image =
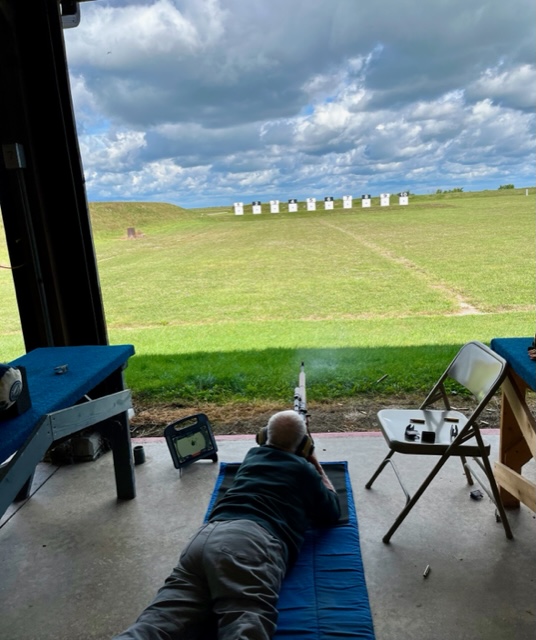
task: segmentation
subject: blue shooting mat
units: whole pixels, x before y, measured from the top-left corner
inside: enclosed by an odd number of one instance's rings
[[[375,640],[373,624],[361,555],[357,518],[346,461],[321,463],[336,488],[341,500],[341,519],[337,525],[327,528],[312,528],[306,532],[304,543],[296,563],[288,573],[282,587],[278,604],[279,615],[277,631],[273,640],[336,640],[342,638],[348,639]],[[207,511],[206,518],[232,481],[239,463],[220,463],[220,470]]]

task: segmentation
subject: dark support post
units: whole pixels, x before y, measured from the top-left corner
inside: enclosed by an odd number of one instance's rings
[[[128,419],[128,414],[124,413],[117,416],[114,420],[115,423],[109,431],[109,438],[112,448],[117,495],[119,499],[128,500],[136,497],[134,466],[133,455],[131,444],[129,420]]]
[[[59,2],[55,0],[34,0],[30,3],[13,0],[0,0],[0,180],[0,201],[26,351],[39,347],[90,344],[107,344],[107,335],[83,175],[72,105]]]
[[[136,497],[135,474],[128,413],[124,412],[101,424],[100,430],[103,436],[110,444],[112,450],[117,494],[118,498],[128,500]],[[117,370],[94,390],[95,397],[112,394],[124,390],[123,370]]]

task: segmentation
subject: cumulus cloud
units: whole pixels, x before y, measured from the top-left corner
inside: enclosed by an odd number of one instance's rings
[[[364,190],[426,192],[440,187],[493,188],[506,181],[522,187],[533,183],[536,68],[534,63],[535,7],[532,0],[513,0],[509,5],[497,0],[449,0],[439,3],[424,3],[420,0],[378,0],[374,3],[357,3],[353,0],[247,0],[135,0],[102,0],[83,4],[81,26],[64,32],[89,199],[162,199],[187,206],[223,203],[245,198],[262,199],[334,195]]]
[[[529,64],[523,64],[505,69],[501,62],[497,67],[485,70],[480,77],[467,87],[467,96],[476,100],[488,98],[499,104],[516,109],[533,111],[536,104],[536,68]]]

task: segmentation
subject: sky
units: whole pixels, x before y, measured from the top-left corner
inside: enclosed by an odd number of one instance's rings
[[[239,202],[354,196],[409,191],[417,195],[458,188],[468,191],[495,189],[504,184],[526,187],[536,184],[536,2],[530,0],[214,0],[97,0],[81,3],[80,26],[64,31],[73,100],[89,201],[137,201],[166,202],[185,207],[224,206]]]

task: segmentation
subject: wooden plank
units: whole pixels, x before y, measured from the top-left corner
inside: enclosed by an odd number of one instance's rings
[[[534,512],[536,512],[536,484],[519,474],[500,462],[495,462],[494,469],[494,475],[499,486],[508,492],[515,500],[510,500],[502,495],[503,501],[505,507],[515,507],[519,506],[519,501],[521,502]]]
[[[527,443],[533,457],[536,457],[536,421],[526,403],[524,396],[517,385],[513,383],[512,379],[508,375],[503,384],[504,392],[516,421],[524,438]]]
[[[42,459],[48,448],[53,442],[52,432],[47,418],[43,417],[38,422],[31,436],[21,448],[12,456],[10,460],[0,467],[0,519],[9,506],[33,474],[37,465]]]
[[[52,428],[55,440],[62,438],[75,433],[83,429],[97,424],[109,418],[117,415],[126,411],[132,407],[131,391],[128,389],[116,393],[105,396],[99,398],[48,414]]]
[[[502,395],[500,429],[500,450],[499,459],[509,467],[520,472],[523,465],[533,458],[536,451],[536,423],[525,401],[524,394],[526,390],[526,385],[522,384],[521,388],[516,385],[516,375],[504,380],[502,387]]]

